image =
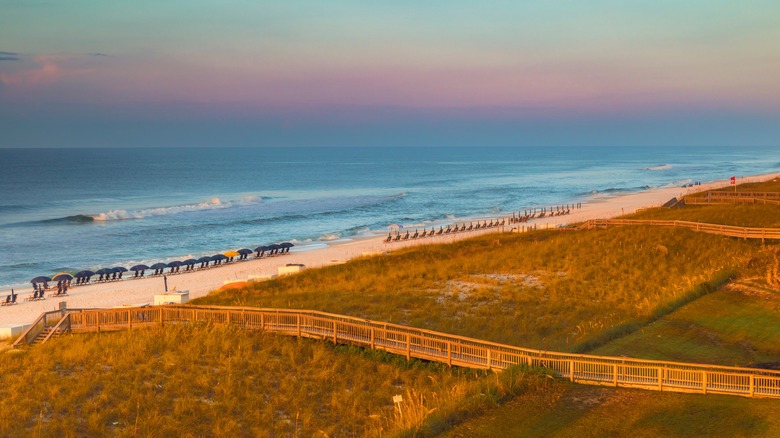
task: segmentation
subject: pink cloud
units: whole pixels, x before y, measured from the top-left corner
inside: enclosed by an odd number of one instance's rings
[[[63,68],[58,64],[63,58],[54,56],[38,56],[34,59],[41,65],[38,68],[30,70],[22,71],[11,74],[6,74],[0,73],[0,80],[4,85],[8,86],[25,88],[45,86],[58,81],[65,75]]]

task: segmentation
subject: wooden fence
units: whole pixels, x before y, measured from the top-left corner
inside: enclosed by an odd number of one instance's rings
[[[577,354],[544,351],[511,346],[427,330],[316,311],[298,310],[174,305],[120,309],[70,310],[63,313],[51,312],[41,315],[40,320],[56,321],[61,330],[77,333],[118,330],[186,323],[233,324],[249,329],[292,336],[311,338],[381,350],[411,358],[417,358],[470,368],[499,370],[521,364],[546,368],[559,376],[579,383],[639,388],[660,391],[726,394],[750,397],[765,397],[780,398],[780,372],[770,370]],[[15,346],[35,338],[24,334]]]
[[[672,220],[644,220],[622,219],[598,219],[584,222],[579,228],[586,229],[600,227],[624,225],[644,225],[669,227],[690,229],[694,231],[746,239],[760,239],[763,241],[767,239],[780,239],[780,228],[759,228],[741,227],[695,222]]]

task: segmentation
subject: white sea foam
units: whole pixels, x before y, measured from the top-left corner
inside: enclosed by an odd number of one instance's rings
[[[656,171],[670,170],[673,166],[669,164],[662,164],[660,165],[647,167],[642,170]]]
[[[160,216],[188,212],[229,208],[235,206],[255,204],[262,199],[256,196],[247,196],[235,201],[223,201],[216,197],[204,202],[167,207],[161,207],[145,209],[129,210],[119,209],[101,213],[91,216],[96,221],[109,221],[135,219],[142,219],[147,217]]]

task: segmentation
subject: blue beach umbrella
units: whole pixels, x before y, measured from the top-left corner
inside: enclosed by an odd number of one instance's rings
[[[45,276],[40,276],[33,278],[31,281],[31,283],[42,283],[51,281],[53,280],[49,277]]]
[[[163,263],[158,263],[154,264],[149,268],[157,270],[158,269],[163,269],[167,267],[167,264]]]
[[[144,271],[150,269],[150,267],[146,265],[142,264],[138,264],[140,265],[136,265],[130,268],[130,271]]]
[[[80,271],[74,275],[75,278],[79,278],[90,277],[96,274],[95,273],[95,272],[87,270],[82,270],[84,271]]]

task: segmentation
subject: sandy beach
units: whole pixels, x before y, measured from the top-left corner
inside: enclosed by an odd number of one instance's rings
[[[481,234],[501,232],[501,227],[483,230],[389,243],[385,243],[383,237],[370,238],[332,244],[320,249],[293,251],[287,255],[241,261],[218,267],[168,276],[168,289],[189,290],[190,299],[201,297],[231,281],[245,281],[251,276],[269,276],[277,273],[278,267],[290,264],[301,264],[308,268],[320,267],[343,262],[360,256],[380,254],[410,246],[453,242]],[[154,295],[164,292],[163,278],[159,276],[72,287],[69,291],[69,296],[58,298],[51,293],[43,301],[24,301],[33,292],[31,287],[17,291],[18,305],[0,307],[0,326],[30,323],[43,312],[57,309],[64,300],[69,308],[88,308],[151,304]],[[593,219],[613,217],[634,212],[639,209],[661,206],[672,198],[695,192],[729,186],[729,179],[704,183],[690,188],[671,187],[612,197],[594,198],[582,203],[582,208],[574,210],[568,215],[531,220],[523,226],[551,227]],[[738,178],[739,183],[763,181],[779,177],[779,173]],[[519,225],[514,224],[503,226],[504,233]],[[11,291],[2,291],[0,296],[4,299]]]

